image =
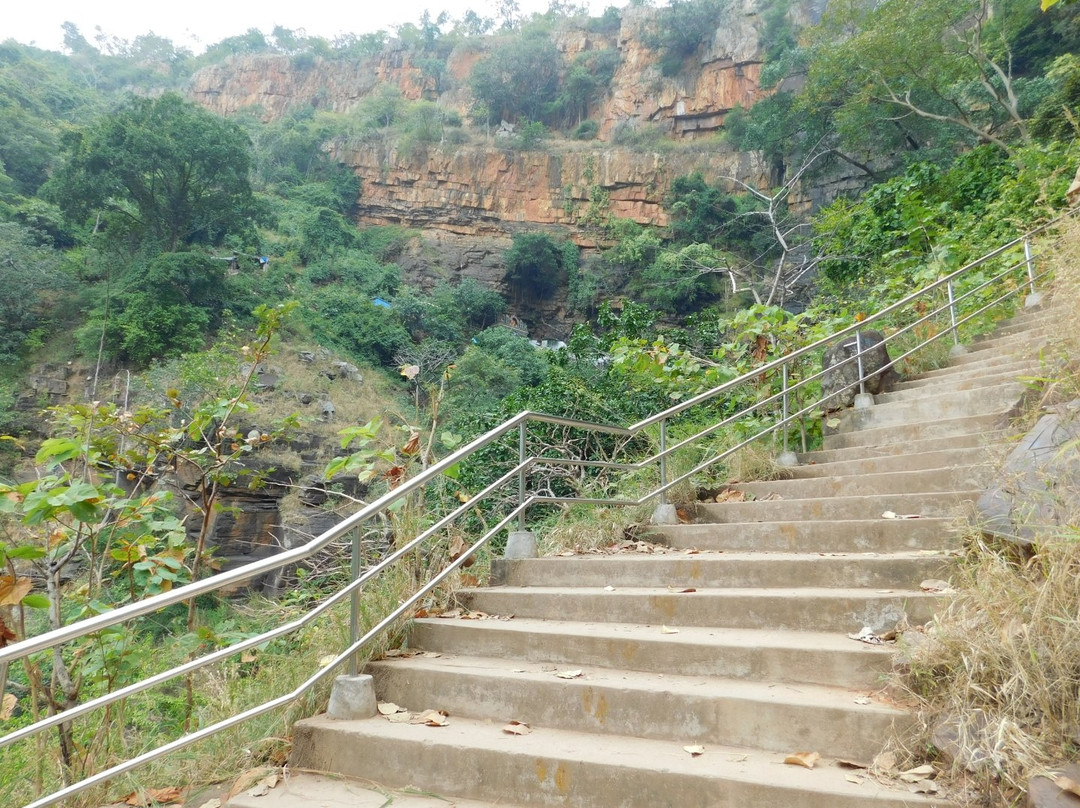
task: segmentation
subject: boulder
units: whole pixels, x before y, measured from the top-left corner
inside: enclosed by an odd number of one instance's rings
[[[856,358],[858,346],[862,346],[862,366],[866,381],[866,392],[873,394],[885,393],[898,377],[893,367],[882,332],[874,330],[862,330],[827,348],[823,356],[822,398],[825,411],[830,412],[851,406],[859,391],[859,363]]]
[[[1037,776],[1030,781],[1025,804],[1026,808],[1080,808],[1080,796],[1065,789],[1048,776]],[[1053,770],[1074,783],[1080,783],[1080,766],[1071,763]]]
[[[1071,495],[1080,485],[1080,443],[1080,400],[1076,400],[1054,412],[1043,416],[1010,453],[996,479],[975,504],[986,535],[1016,544],[1025,551],[1032,551],[1032,541],[1041,526],[1067,524],[1068,514],[1074,506]]]

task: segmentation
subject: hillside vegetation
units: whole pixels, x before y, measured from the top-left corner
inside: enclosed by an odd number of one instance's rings
[[[0,44],[0,459],[0,644],[73,621],[210,574],[216,567],[213,526],[226,492],[300,482],[273,474],[316,441],[326,447],[320,497],[342,510],[384,492],[477,434],[523,409],[627,425],[833,332],[1057,214],[1076,168],[1080,99],[1080,4],[1057,4],[1044,12],[1030,0],[927,0],[875,3],[834,2],[812,26],[788,2],[772,2],[759,14],[762,101],[726,112],[719,132],[689,142],[637,119],[604,133],[594,116],[619,65],[618,48],[592,48],[567,61],[554,38],[567,27],[615,41],[624,12],[614,8],[591,20],[564,3],[524,20],[505,2],[502,18],[431,16],[398,28],[396,43],[431,83],[467,98],[467,116],[382,83],[347,112],[304,106],[268,122],[257,109],[223,119],[187,99],[186,83],[196,70],[241,54],[276,53],[311,71],[328,62],[366,63],[392,44],[380,34],[329,41],[282,29],[233,36],[196,56],[157,36],[89,41],[68,25],[63,55],[8,41]],[[598,185],[580,221],[598,247],[585,251],[553,230],[522,226],[500,260],[501,280],[406,284],[400,262],[415,234],[401,227],[358,227],[355,207],[366,191],[350,169],[331,160],[331,144],[352,139],[404,150],[477,143],[495,150],[542,150],[571,140],[599,153],[613,143],[660,154],[674,147],[750,151],[769,166],[770,186],[690,175],[670,178],[667,229],[614,218]],[[171,664],[288,620],[346,580],[342,550],[297,573],[284,600],[257,608],[202,601],[5,672],[15,702],[2,720],[19,726],[134,681],[149,665]],[[4,804],[124,758],[153,740],[247,706],[271,685],[300,677],[299,658],[317,665],[320,639],[343,631],[339,614],[298,643],[276,642],[208,677],[104,718],[58,728],[59,745],[3,749],[0,792]],[[312,440],[314,416],[265,392],[264,374],[302,352],[352,367],[369,396]],[[668,79],[703,57],[734,1],[674,0],[649,12],[651,68]],[[572,331],[563,350],[539,350],[512,325],[556,294],[565,296]],[[513,463],[512,448],[499,446],[455,471],[433,498],[462,503]],[[279,745],[225,744],[214,761],[191,762],[191,782],[280,756]],[[449,543],[422,557],[365,608],[367,621],[454,555]],[[431,518],[423,507],[398,513],[364,537],[371,560]],[[69,366],[85,370],[88,388],[52,410],[36,369]],[[446,73],[446,58],[465,41],[484,51],[463,81]],[[495,140],[490,128],[504,120],[517,126],[513,137]],[[131,373],[130,399],[104,381]],[[828,204],[793,211],[793,194]],[[347,427],[335,447],[323,433]],[[181,480],[167,496],[161,481]]]

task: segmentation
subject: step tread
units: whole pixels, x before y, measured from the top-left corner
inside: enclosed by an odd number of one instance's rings
[[[829,708],[896,716],[908,713],[882,697],[880,692],[865,688],[851,688],[822,685],[764,682],[707,675],[660,674],[617,668],[595,667],[578,668],[546,663],[467,655],[441,654],[437,656],[410,656],[376,661],[368,666],[404,666],[411,671],[458,672],[472,676],[517,682],[551,684],[572,691],[588,687],[658,694],[758,701],[796,706],[810,703]],[[581,676],[568,679],[556,677],[558,672],[572,672],[582,670]],[[403,705],[414,710],[437,708],[436,704]],[[529,721],[529,716],[506,716],[506,721],[512,718]],[[869,699],[869,703],[855,703],[854,698]]]
[[[435,618],[420,618],[416,622],[435,627],[449,626],[481,632],[533,634],[549,638],[584,636],[636,642],[659,642],[675,645],[700,645],[712,648],[736,647],[749,649],[822,650],[832,653],[853,653],[890,658],[895,648],[881,645],[871,645],[852,640],[843,633],[835,631],[805,631],[727,627],[681,626],[678,634],[660,634],[654,625],[614,622],[587,622],[515,617],[511,620],[470,620]],[[562,650],[564,643],[556,645]]]
[[[385,808],[391,804],[396,808],[517,808],[501,799],[496,803],[392,790],[365,780],[357,780],[340,775],[331,776],[313,773],[291,771],[280,783],[264,795],[254,796],[246,792],[234,796],[225,803],[226,808]]]
[[[796,793],[821,795],[836,800],[838,805],[853,806],[864,800],[900,805],[941,805],[943,800],[910,793],[901,783],[892,787],[867,778],[856,784],[848,780],[849,771],[824,758],[812,770],[783,764],[784,753],[710,744],[699,757],[690,756],[679,741],[662,741],[621,736],[600,736],[590,733],[535,727],[530,735],[515,736],[502,732],[502,722],[489,722],[451,716],[447,726],[438,728],[389,722],[379,717],[360,721],[334,721],[321,716],[298,723],[297,729],[303,733],[329,732],[340,739],[332,749],[343,756],[377,744],[386,755],[395,754],[399,745],[408,744],[436,759],[469,762],[492,754],[517,770],[543,773],[537,788],[542,788],[553,774],[563,800],[572,799],[574,783],[588,779],[582,770],[588,768],[619,780],[630,772],[662,774],[667,782],[682,781],[713,791],[741,787],[773,794],[780,804],[792,804]],[[648,802],[652,805],[677,805],[685,795],[669,794],[663,803]],[[463,776],[472,781],[478,773],[462,771]],[[582,802],[561,802],[577,806]],[[309,765],[322,761],[303,761]]]

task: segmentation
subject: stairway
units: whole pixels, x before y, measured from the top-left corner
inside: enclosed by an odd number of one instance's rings
[[[1008,415],[1024,391],[1017,377],[1035,371],[1043,333],[1038,315],[1020,315],[943,368],[900,383],[870,408],[844,414],[840,428],[783,480],[738,484],[748,501],[699,504],[695,523],[653,528],[649,539],[662,545],[657,552],[498,561],[493,570],[496,585],[459,592],[461,608],[512,619],[419,619],[413,624],[409,644],[425,654],[371,663],[378,698],[418,711],[435,708],[449,713],[448,726],[432,727],[373,718],[359,721],[305,720],[296,725],[292,768],[322,771],[506,806],[805,808],[932,806],[948,803],[837,765],[838,760],[869,763],[888,737],[911,719],[880,691],[893,651],[848,638],[865,627],[883,632],[905,619],[916,625],[931,617],[937,595],[921,591],[920,581],[947,576],[946,552],[960,541],[951,526],[963,503],[977,498],[989,476],[987,445],[1006,439]],[[822,757],[813,769],[783,763],[794,752],[816,752]],[[502,729],[511,719],[528,723],[532,733],[512,736]]]

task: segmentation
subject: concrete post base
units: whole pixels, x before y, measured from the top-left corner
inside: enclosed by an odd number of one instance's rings
[[[777,456],[776,461],[777,465],[784,467],[793,467],[799,464],[798,455],[791,450],[782,452]]]
[[[855,396],[853,406],[855,410],[871,408],[874,404],[874,398],[872,394],[868,393],[860,393]]]
[[[953,358],[965,355],[968,353],[968,349],[964,345],[960,344],[956,344],[950,349],[949,356]]]
[[[1044,294],[1041,292],[1032,292],[1025,298],[1024,305],[1024,309],[1030,309],[1038,307],[1044,301]]]
[[[532,531],[510,531],[504,555],[506,559],[538,558],[538,551],[536,537]]]
[[[342,675],[335,678],[332,688],[327,713],[331,719],[342,720],[356,720],[369,718],[377,714],[377,705],[372,676],[364,674],[352,676]]]
[[[651,517],[652,524],[659,525],[673,525],[679,523],[675,505],[667,503],[657,505]]]

